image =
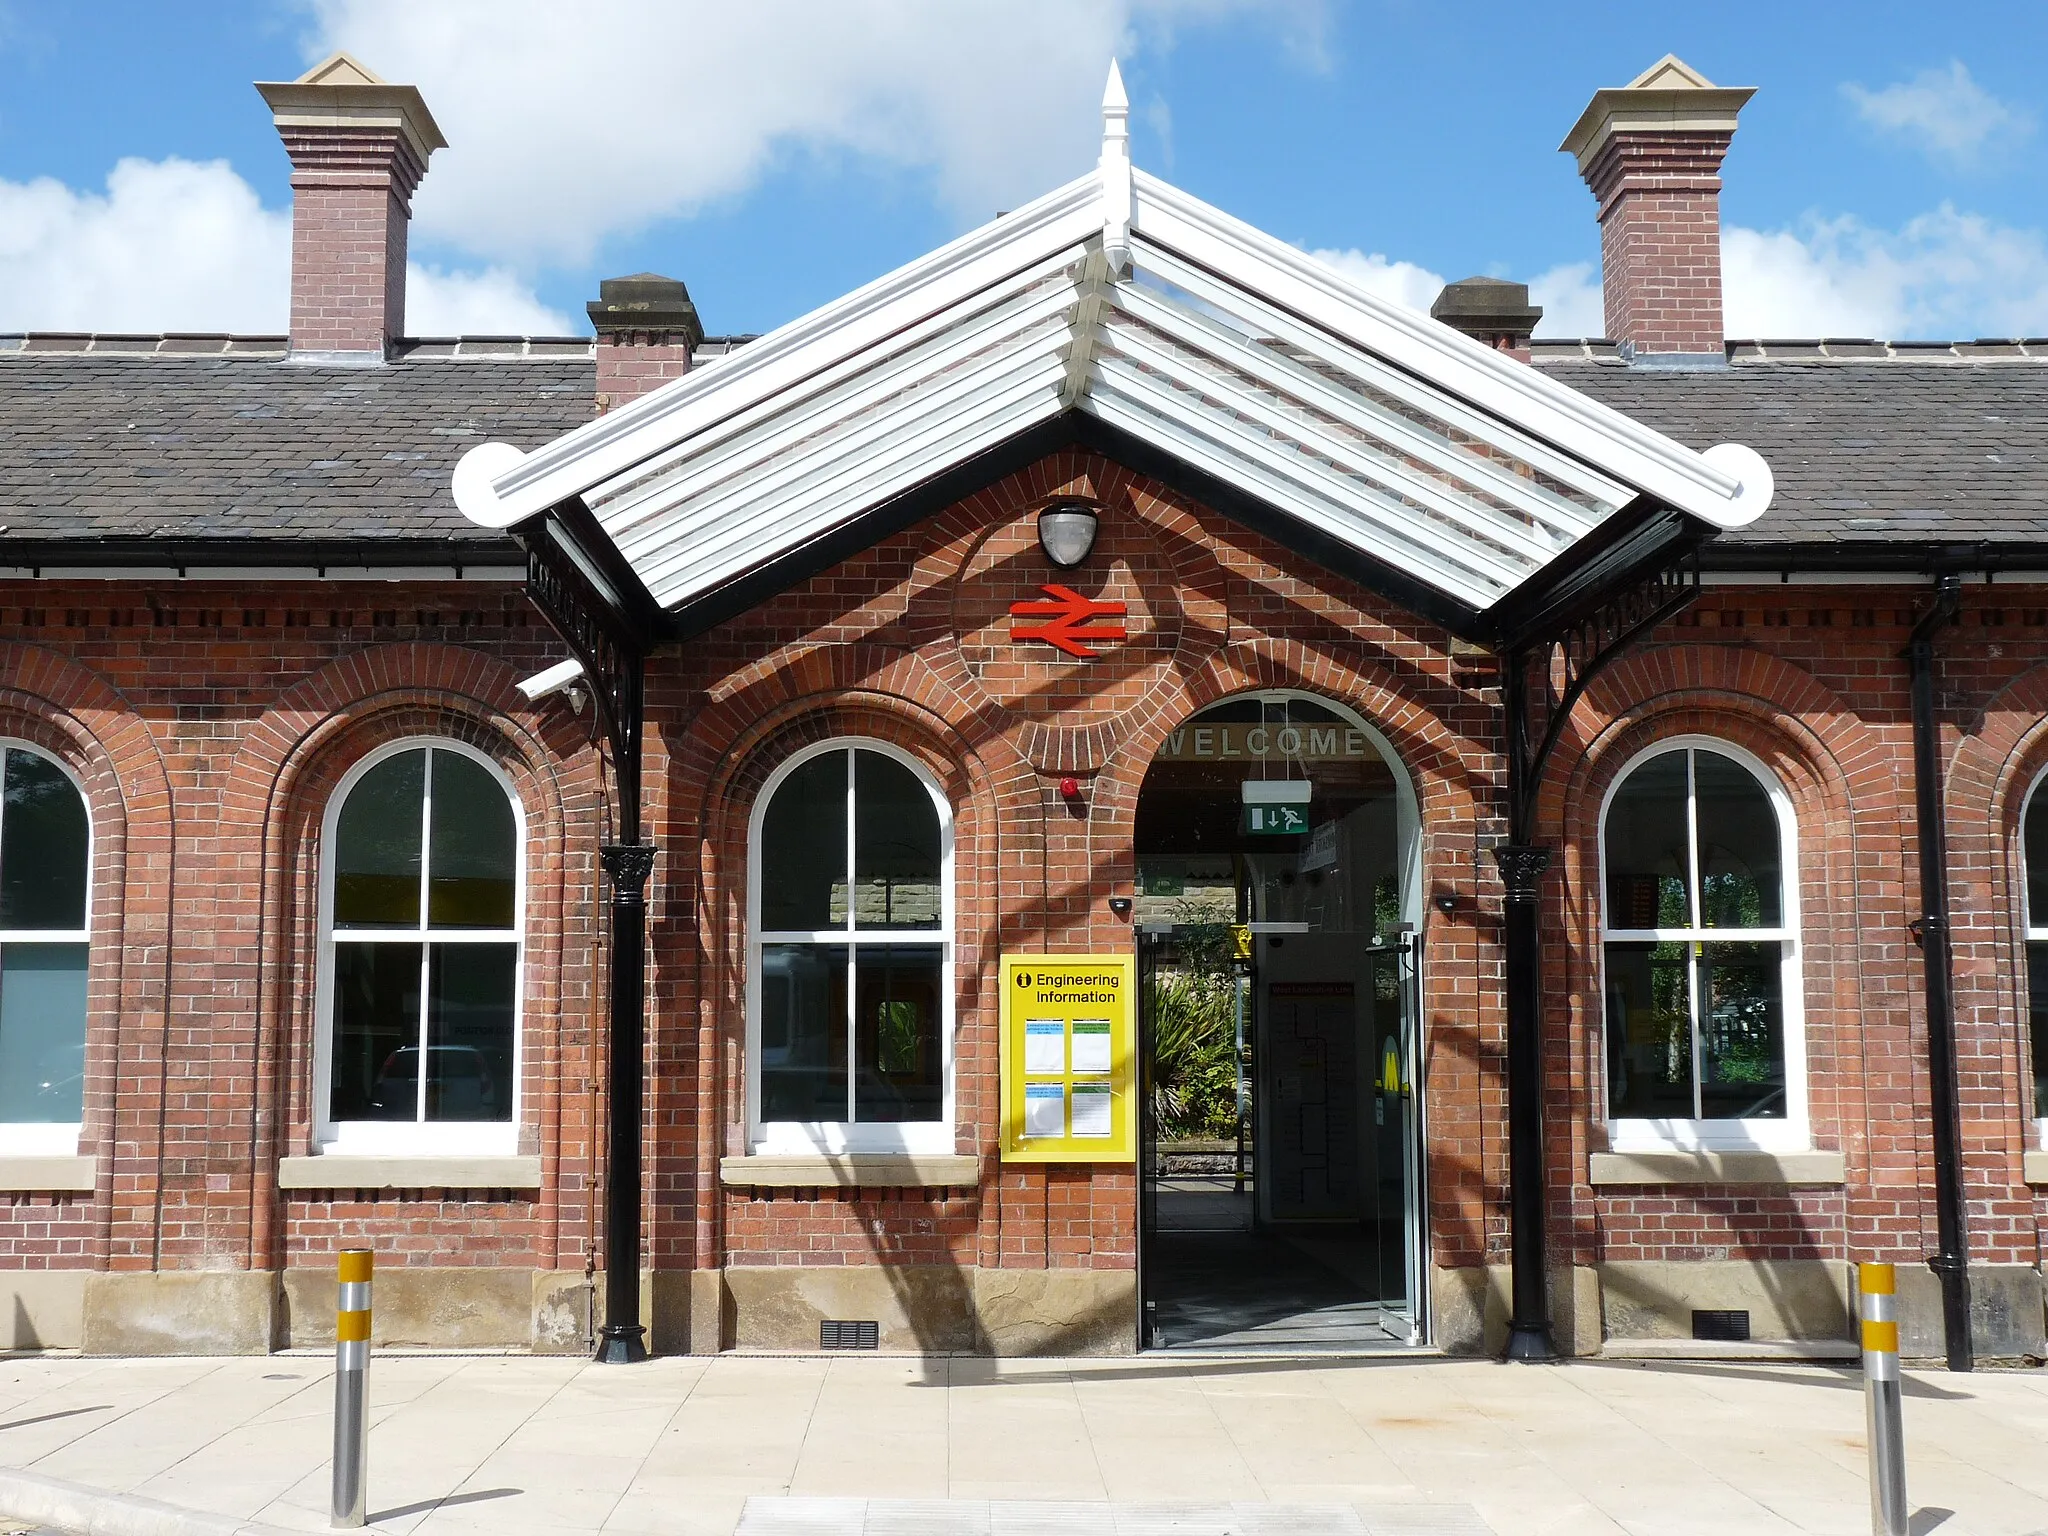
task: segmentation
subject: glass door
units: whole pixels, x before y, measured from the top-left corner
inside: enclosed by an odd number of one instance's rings
[[[1422,1342],[1419,1324],[1423,1222],[1421,1095],[1419,1032],[1419,936],[1403,934],[1392,943],[1375,945],[1366,953],[1370,981],[1367,1028],[1372,1042],[1373,1164],[1376,1172],[1368,1197],[1368,1214],[1376,1239],[1378,1287],[1387,1335],[1411,1343]]]
[[[1137,1244],[1137,1272],[1139,1303],[1137,1348],[1141,1351],[1158,1347],[1157,1300],[1153,1292],[1154,1264],[1148,1261],[1149,1238],[1158,1228],[1159,1127],[1154,1101],[1158,1076],[1155,1052],[1156,998],[1161,952],[1169,930],[1140,925],[1137,935],[1139,1129],[1138,1160],[1139,1240]]]
[[[1140,789],[1136,830],[1143,1107],[1139,1203],[1140,1347],[1151,1349],[1350,1350],[1417,1343],[1422,1256],[1413,910],[1419,890],[1413,800],[1404,775],[1357,717],[1300,694],[1233,697],[1206,709],[1168,737]]]

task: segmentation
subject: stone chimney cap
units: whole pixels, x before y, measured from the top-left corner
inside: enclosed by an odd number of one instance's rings
[[[704,333],[699,316],[683,282],[646,271],[632,276],[601,280],[599,299],[586,305],[591,324],[598,333],[629,331],[683,332],[693,347],[702,341]]]
[[[1574,155],[1583,175],[1597,154],[1618,132],[1688,132],[1733,134],[1740,110],[1756,92],[1752,87],[1721,88],[1669,53],[1624,87],[1598,90],[1559,148]]]
[[[270,107],[279,128],[367,128],[395,130],[406,138],[422,166],[433,150],[445,147],[447,142],[415,86],[389,84],[346,52],[336,52],[293,82],[257,82],[256,87]]]
[[[1470,336],[1489,337],[1507,334],[1528,337],[1543,315],[1542,307],[1530,305],[1527,284],[1476,275],[1446,285],[1429,310],[1432,317]]]

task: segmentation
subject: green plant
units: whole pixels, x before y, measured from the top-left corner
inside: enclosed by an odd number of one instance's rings
[[[1154,974],[1151,989],[1153,1111],[1165,1139],[1234,1135],[1237,1127],[1236,982],[1230,966],[1230,934],[1227,924],[1191,923],[1176,930],[1176,962]]]

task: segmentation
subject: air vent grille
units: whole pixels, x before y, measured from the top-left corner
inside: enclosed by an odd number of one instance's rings
[[[879,1333],[878,1322],[871,1320],[820,1320],[820,1347],[824,1350],[878,1350]]]
[[[1695,1341],[1744,1342],[1751,1338],[1750,1312],[1746,1310],[1697,1310],[1692,1311],[1692,1336]]]

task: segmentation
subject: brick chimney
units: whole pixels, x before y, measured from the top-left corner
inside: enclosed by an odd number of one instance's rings
[[[600,415],[687,373],[695,347],[704,339],[702,324],[683,282],[650,273],[601,281],[599,299],[588,304],[586,309],[597,335],[596,404]]]
[[[1475,276],[1447,284],[1429,310],[1432,317],[1494,349],[1508,353],[1523,362],[1531,361],[1529,340],[1544,311],[1539,306],[1530,306],[1527,285],[1483,276]]]
[[[1560,147],[1573,155],[1596,200],[1602,231],[1603,293],[1606,333],[1634,357],[1719,361],[1725,358],[1719,215],[1720,167],[1752,88],[1719,88],[1675,57],[1668,54],[1624,88],[1599,90]]]
[[[432,152],[446,143],[416,87],[389,85],[346,53],[337,53],[292,83],[258,83],[293,166],[293,201],[290,349],[296,357],[381,363],[393,338],[404,334],[404,300],[410,202]]]

